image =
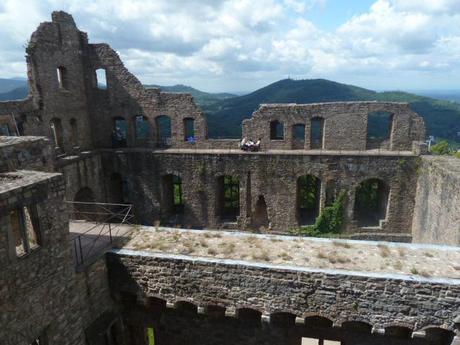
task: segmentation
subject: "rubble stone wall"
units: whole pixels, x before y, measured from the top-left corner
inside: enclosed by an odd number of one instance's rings
[[[298,149],[311,149],[311,118],[319,118],[324,120],[322,149],[329,150],[367,150],[367,138],[368,114],[374,112],[387,112],[392,114],[392,121],[390,139],[388,144],[382,148],[395,151],[412,150],[412,141],[424,141],[425,133],[423,119],[411,110],[408,104],[404,103],[378,102],[332,102],[334,103],[302,104],[263,104],[257,111],[253,113],[252,118],[243,121],[243,137],[256,139],[261,138],[263,149],[282,149],[287,150],[296,148],[293,136],[293,125],[305,125],[305,134],[304,143]],[[270,125],[271,121],[278,121],[283,124],[284,134],[284,140],[270,140]]]
[[[418,174],[417,189],[413,225],[413,242],[446,244],[460,246],[460,160],[453,157],[449,157],[423,156],[421,167],[417,170]]]
[[[141,223],[153,224],[158,220],[163,220],[162,189],[162,177],[171,174],[181,177],[184,203],[183,217],[180,221],[184,227],[223,227],[223,222],[219,217],[218,202],[218,177],[227,175],[239,178],[239,192],[240,214],[237,218],[238,229],[251,229],[256,204],[259,196],[263,196],[266,202],[271,231],[285,233],[299,225],[296,213],[297,180],[299,176],[310,174],[319,178],[322,184],[321,191],[320,206],[325,207],[326,183],[333,183],[336,196],[342,189],[347,192],[345,207],[345,232],[374,231],[384,236],[390,233],[410,234],[415,192],[415,175],[418,159],[414,156],[401,157],[397,156],[337,155],[310,155],[226,153],[214,154],[213,152],[191,153],[164,153],[146,150],[129,150],[115,153],[108,151],[103,153],[103,165],[107,174],[118,173],[122,175],[129,193],[126,198],[134,203],[134,209]],[[378,178],[390,187],[389,204],[386,218],[382,223],[380,229],[360,229],[354,219],[354,207],[355,189],[362,181],[370,178]]]
[[[460,286],[458,280],[449,280],[425,278],[414,279],[413,277],[371,274],[342,271],[333,271],[284,267],[239,261],[197,258],[182,256],[151,254],[134,251],[120,250],[108,254],[109,277],[113,291],[117,293],[128,292],[140,298],[155,298],[165,300],[170,306],[185,301],[199,307],[220,306],[233,313],[243,308],[253,309],[267,316],[279,313],[287,313],[299,318],[318,316],[331,320],[338,327],[349,321],[358,321],[367,323],[377,329],[383,329],[393,326],[408,327],[411,331],[422,330],[429,327],[436,327],[454,330],[454,320],[460,311],[460,302],[453,297],[460,293]]]

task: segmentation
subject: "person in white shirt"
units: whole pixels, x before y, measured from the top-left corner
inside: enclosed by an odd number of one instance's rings
[[[254,147],[254,142],[250,139],[249,139],[246,144],[247,150],[252,151]]]
[[[245,137],[241,140],[240,145],[240,149],[245,150],[247,149],[246,144],[247,146],[247,138]]]

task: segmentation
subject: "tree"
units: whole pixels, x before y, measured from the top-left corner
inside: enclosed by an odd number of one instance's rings
[[[447,141],[440,141],[440,142],[432,146],[431,147],[430,151],[434,154],[439,155],[447,155],[451,153],[451,150]]]

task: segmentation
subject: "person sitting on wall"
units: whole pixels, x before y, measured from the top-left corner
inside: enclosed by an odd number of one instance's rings
[[[261,142],[261,138],[259,138],[256,143],[255,143],[253,147],[253,151],[259,151],[260,149]]]
[[[189,137],[188,137],[186,141],[193,144],[196,142],[195,137],[191,136]]]
[[[254,143],[250,138],[246,143],[246,151],[253,151],[253,148],[255,144]]]
[[[246,151],[247,149],[246,145],[247,141],[247,138],[245,137],[241,140],[240,145],[240,149]]]

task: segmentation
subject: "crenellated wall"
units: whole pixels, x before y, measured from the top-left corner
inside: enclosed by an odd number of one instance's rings
[[[312,317],[324,318],[334,324],[339,338],[343,342],[343,327],[350,322],[364,323],[373,327],[375,335],[384,330],[390,336],[392,327],[401,327],[409,331],[409,337],[402,339],[410,339],[410,333],[433,328],[453,330],[455,317],[460,311],[460,302],[450,297],[460,293],[459,281],[455,279],[418,278],[394,275],[361,273],[289,266],[284,266],[208,258],[201,258],[125,250],[119,250],[108,254],[109,277],[114,294],[121,296],[127,293],[135,297],[126,308],[128,315],[135,306],[135,301],[143,301],[146,308],[144,324],[152,323],[155,314],[148,318],[148,309],[163,300],[168,305],[180,309],[184,302],[190,303],[187,310],[182,309],[182,317],[191,316],[192,304],[205,315],[213,311],[237,316],[243,308],[258,312],[262,317],[274,323],[283,315],[286,327],[290,322],[292,328],[295,318],[305,321],[303,328],[308,327]],[[199,334],[201,343],[212,344],[211,331]],[[293,339],[281,338],[289,344],[300,344],[301,331],[293,334]],[[224,325],[231,320],[221,319],[221,339],[232,338],[232,334],[226,334]],[[179,343],[176,339],[182,333],[178,330],[179,335],[169,330],[170,343]],[[358,343],[363,344],[386,343],[377,337]],[[322,337],[329,339],[335,335],[323,325]],[[156,329],[165,332],[175,326],[162,324],[163,328]],[[397,339],[386,338],[387,343],[400,344]],[[429,342],[425,339],[419,339],[420,343],[441,344],[441,342]],[[417,343],[417,338],[406,343]],[[191,337],[191,344],[197,343]],[[264,333],[271,331],[268,327]]]

